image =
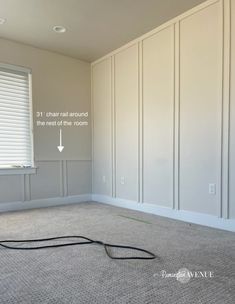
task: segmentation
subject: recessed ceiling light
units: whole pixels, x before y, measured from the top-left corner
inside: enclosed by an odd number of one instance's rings
[[[4,24],[6,21],[6,19],[2,18],[0,18],[0,25]]]
[[[66,28],[63,26],[57,25],[53,27],[53,31],[55,31],[57,33],[62,33],[66,32]]]

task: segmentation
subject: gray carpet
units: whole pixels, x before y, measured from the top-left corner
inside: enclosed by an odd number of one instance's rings
[[[126,244],[142,247],[154,252],[160,257],[153,261],[117,261],[111,260],[106,256],[103,248],[95,245],[54,249],[49,249],[38,251],[12,251],[0,248],[0,304],[7,304],[20,303],[25,304],[50,303],[76,303],[123,304],[127,303],[134,304],[156,303],[173,304],[235,304],[235,234],[227,232],[189,224],[142,213],[113,207],[96,203],[85,203],[71,206],[49,208],[0,214],[0,239],[29,238],[35,238],[74,234],[81,235],[108,242]],[[191,278],[188,283],[182,283],[174,277],[162,278],[162,270],[174,274],[181,268],[186,268],[193,272],[198,271],[213,271],[213,278]]]

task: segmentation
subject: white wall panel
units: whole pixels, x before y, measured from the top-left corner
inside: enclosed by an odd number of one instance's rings
[[[138,45],[136,44],[115,55],[115,98],[116,144],[116,197],[132,200],[137,200],[138,186],[137,187],[138,181]]]
[[[111,58],[109,58],[93,66],[92,76],[92,80],[93,110],[94,115],[93,118],[93,192],[98,194],[111,195],[112,191],[112,174],[111,167],[112,169],[111,152]]]
[[[30,176],[31,195],[31,199],[38,199],[55,197],[59,197],[60,195],[60,162],[58,161],[44,161],[40,162],[37,162],[36,165],[38,167],[37,172],[37,174],[33,175]]]
[[[168,207],[172,207],[173,203],[173,143],[174,139],[173,134],[174,123],[173,119],[174,109],[174,26],[170,26],[143,41],[143,128],[144,158],[144,202],[162,205]]]
[[[17,201],[21,201],[23,197],[23,185],[22,178],[24,177],[19,176],[9,175],[7,176],[0,176],[0,203],[3,202]]]
[[[229,189],[230,189],[230,200],[229,212],[230,218],[235,218],[235,0],[232,0],[231,3],[231,31],[232,29],[231,36],[231,90],[231,112],[230,119],[231,117],[230,134],[230,185]]]
[[[82,194],[87,194],[91,193],[91,162],[89,161],[67,161],[67,175],[68,195],[70,196]]]
[[[222,94],[221,90],[222,84],[222,37],[221,8],[220,3],[216,3],[182,20],[180,24],[180,135],[180,208],[186,210],[219,215],[220,193],[220,186],[221,136],[221,114]],[[209,195],[209,183],[216,184],[216,195]]]

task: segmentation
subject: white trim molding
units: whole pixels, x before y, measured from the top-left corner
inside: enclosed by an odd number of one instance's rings
[[[128,209],[133,210],[139,211],[156,215],[186,222],[205,226],[225,230],[235,232],[235,219],[223,219],[212,215],[193,212],[181,210],[176,210],[147,203],[139,203],[135,201],[131,201],[117,198],[113,198],[108,196],[93,194],[92,197],[92,201],[106,204]]]
[[[229,231],[235,232],[235,219],[225,219],[214,216],[208,214],[204,214],[193,212],[181,210],[175,210],[170,208],[158,206],[153,204],[145,203],[139,203],[139,202],[122,199],[96,194],[83,194],[73,196],[39,199],[27,201],[10,202],[0,203],[0,212],[16,211],[33,209],[59,206],[63,206],[85,202],[97,202],[106,204],[118,207],[127,209],[134,210],[159,216],[182,221],[186,222]]]
[[[0,175],[19,175],[32,174],[36,174],[36,172],[37,168],[35,167],[24,168],[18,167],[20,168],[13,167],[9,168],[5,167],[5,168],[3,167],[1,168],[0,169]]]
[[[64,206],[70,204],[74,204],[83,202],[87,202],[91,201],[92,195],[90,194],[83,194],[81,195],[69,196],[65,197],[49,198],[43,199],[39,199],[27,201],[10,202],[6,202],[0,203],[0,212],[17,211],[21,210],[32,209],[50,207],[59,206],[63,205]]]

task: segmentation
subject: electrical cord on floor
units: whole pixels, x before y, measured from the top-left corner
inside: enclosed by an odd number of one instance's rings
[[[53,248],[54,248],[79,245],[94,244],[99,245],[104,247],[106,253],[109,258],[117,260],[151,260],[156,258],[156,255],[153,253],[144,249],[139,248],[130,246],[111,244],[96,240],[93,240],[83,236],[62,236],[58,237],[55,237],[38,239],[22,240],[8,240],[0,241],[0,246],[1,246],[7,249],[22,250],[35,250]],[[25,243],[46,242],[55,240],[68,239],[72,239],[70,238],[83,239],[84,241],[65,243],[56,244],[50,245],[36,246],[30,247],[24,246],[26,247],[19,247],[11,245],[10,244],[19,243],[17,244]],[[141,252],[147,254],[147,256],[125,256],[121,257],[117,256],[113,256],[108,249],[110,249],[111,248],[117,248],[121,249]]]

